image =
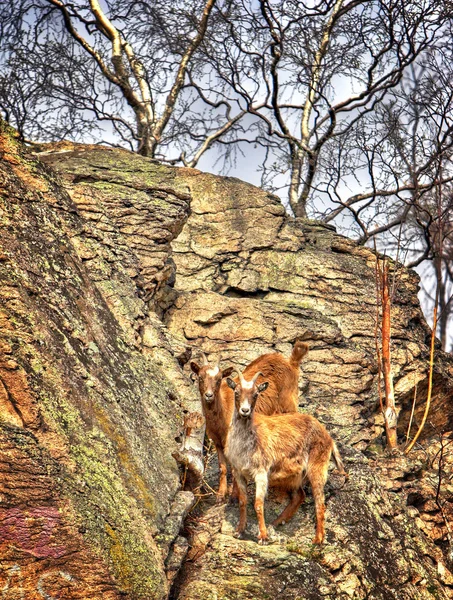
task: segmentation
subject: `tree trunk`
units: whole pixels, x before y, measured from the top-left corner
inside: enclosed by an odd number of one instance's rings
[[[147,122],[146,118],[142,115],[137,114],[137,136],[139,140],[137,148],[137,153],[143,156],[150,158],[154,158],[158,144],[158,142],[152,133],[151,125]]]
[[[388,273],[389,269],[388,262],[384,259],[382,271],[382,309],[383,313],[382,318],[382,358],[383,372],[385,391],[385,404],[384,413],[385,427],[387,439],[387,446],[392,449],[397,447],[397,417],[394,398],[393,377],[391,369],[391,356],[390,349],[391,327],[391,304],[389,290]]]
[[[449,307],[447,293],[447,288],[443,274],[442,265],[440,260],[436,266],[436,278],[439,291],[439,317],[438,321],[439,331],[439,335],[441,342],[442,350],[447,351],[448,338],[447,333],[447,329],[449,317]]]
[[[300,202],[299,194],[302,164],[302,160],[297,154],[295,150],[292,150],[291,167],[291,173],[289,195],[289,200],[291,208],[295,217],[301,217],[306,218],[306,207],[305,203]]]

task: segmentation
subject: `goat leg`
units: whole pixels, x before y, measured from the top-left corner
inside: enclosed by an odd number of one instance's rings
[[[236,503],[239,497],[239,495],[238,486],[235,478],[233,474],[232,483],[232,487],[230,497],[230,501]]]
[[[237,483],[238,488],[239,502],[239,506],[240,516],[238,525],[235,531],[235,537],[240,538],[245,530],[247,521],[247,483],[245,479],[238,473],[234,471],[234,477]]]
[[[272,525],[277,526],[281,524],[284,524],[290,520],[297,511],[300,505],[304,502],[305,498],[305,493],[301,487],[291,493],[291,498],[289,503],[278,517],[273,521]]]
[[[258,543],[262,545],[266,544],[268,540],[267,528],[266,527],[264,515],[264,500],[267,494],[268,482],[268,476],[266,471],[260,471],[255,477],[256,492],[255,501],[255,505],[254,505],[259,527]]]
[[[324,503],[317,503],[315,499],[316,519],[316,532],[315,536],[313,540],[313,544],[322,544],[325,534],[324,522],[325,520],[325,507]]]
[[[324,525],[325,521],[325,503],[324,488],[327,478],[327,473],[329,454],[326,461],[318,465],[318,468],[314,467],[309,475],[309,479],[315,504],[316,520],[316,532],[313,541],[314,544],[320,544],[323,542],[325,535],[325,529]]]
[[[217,451],[219,467],[220,474],[219,479],[219,486],[217,494],[217,504],[223,503],[227,494],[227,462],[223,450],[217,446]]]

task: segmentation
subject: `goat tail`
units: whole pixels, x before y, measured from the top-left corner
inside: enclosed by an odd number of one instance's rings
[[[335,441],[332,440],[332,452],[335,464],[339,473],[339,474],[344,475],[347,479],[349,476],[345,470],[344,465],[337,446],[335,442]]]
[[[289,360],[291,366],[298,368],[302,359],[307,353],[309,349],[308,345],[300,340],[296,340],[293,347],[292,353]]]

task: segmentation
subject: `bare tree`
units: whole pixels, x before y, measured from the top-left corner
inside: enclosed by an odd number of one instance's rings
[[[359,223],[363,240],[371,227],[359,219],[369,205],[377,206],[413,188],[414,183],[402,174],[397,181],[386,173],[378,176],[377,171],[388,165],[389,157],[373,143],[390,135],[382,130],[382,119],[392,108],[407,71],[431,54],[435,63],[446,39],[451,39],[444,1],[420,2],[416,0],[320,0],[316,3],[297,0],[199,0],[145,3],[138,0],[109,0],[101,5],[98,0],[5,0],[0,11],[1,54],[5,74],[0,82],[0,108],[26,136],[53,139],[65,136],[112,138],[146,155],[194,166],[205,152],[216,145],[226,157],[242,150],[252,164],[256,153],[261,159],[262,184],[274,190],[287,187],[290,207],[297,216],[316,216],[342,223],[343,214]],[[347,195],[348,186],[368,188],[359,194]],[[247,146],[253,145],[257,152],[250,153]],[[400,95],[398,109],[404,103]]]
[[[421,287],[422,285],[425,314],[432,315],[436,306],[438,311],[437,332],[443,351],[450,351],[452,343],[448,335],[449,327],[453,317],[453,195],[452,185],[438,186],[434,192],[424,197],[423,202],[418,208],[416,223],[411,223],[411,247],[416,257],[411,264],[421,264],[422,270]]]
[[[0,9],[2,75],[0,79],[0,107],[6,117],[17,127],[24,137],[51,140],[67,137],[74,139],[94,139],[126,145],[145,156],[185,161],[194,167],[202,155],[221,137],[229,134],[242,115],[232,112],[231,108],[212,96],[206,103],[203,92],[203,78],[207,75],[196,65],[196,54],[204,38],[210,31],[213,10],[216,0],[165,3],[160,0],[150,3],[131,0],[72,2],[68,0],[6,0]]]
[[[453,148],[453,83],[452,58],[450,48],[435,45],[406,71],[399,85],[388,93],[384,102],[363,119],[353,136],[344,144],[332,141],[340,158],[326,170],[330,205],[326,210],[317,212],[319,218],[335,224],[365,244],[377,239],[379,248],[411,267],[417,267],[422,275],[423,303],[428,320],[433,314],[436,292],[438,296],[438,332],[444,350],[449,350],[453,341],[448,337],[448,328],[453,316],[453,274],[451,265],[453,256],[453,212],[452,160]],[[348,197],[344,189],[344,173],[349,159],[356,167],[356,182],[370,189]]]
[[[447,330],[453,309],[452,295],[453,283],[451,264],[453,256],[453,192],[452,179],[453,83],[450,57],[441,49],[440,56],[444,59],[439,64],[439,56],[431,53],[424,62],[411,70],[411,76],[394,94],[392,105],[387,107],[386,119],[385,155],[386,165],[382,159],[379,171],[381,178],[384,173],[395,181],[401,180],[405,181],[405,189],[381,205],[381,213],[374,208],[374,212],[368,211],[368,220],[361,217],[359,204],[355,213],[360,216],[361,240],[366,242],[376,236],[380,236],[380,246],[400,253],[409,267],[420,267],[424,293],[425,315],[433,315],[436,293],[438,297],[438,329],[443,349],[448,350]],[[373,155],[384,157],[384,152],[376,148]],[[363,215],[369,208],[364,207]]]
[[[374,139],[380,124],[376,118],[392,91],[398,88],[405,73],[436,45],[447,38],[445,26],[447,19],[442,1],[425,3],[408,0],[399,1],[325,0],[316,3],[290,0],[261,0],[255,4],[240,0],[226,5],[220,12],[224,22],[202,45],[206,60],[212,64],[224,86],[239,97],[242,108],[255,118],[247,140],[264,147],[263,182],[276,188],[287,185],[290,205],[296,216],[306,216],[307,212],[319,214],[326,201],[332,214],[322,214],[326,218],[335,218],[343,211],[372,198],[385,197],[395,190],[388,181],[382,190],[375,187],[359,196],[345,197],[345,185],[352,182],[362,185],[361,170],[365,173],[368,156],[361,144],[363,136]],[[331,197],[339,208],[332,210]],[[403,186],[398,182],[397,193]]]
[[[25,138],[45,141],[68,138],[78,141],[99,141],[122,145],[148,156],[192,167],[214,146],[228,166],[242,152],[251,168],[260,169],[262,186],[281,194],[287,190],[289,205],[296,216],[308,216],[334,223],[342,232],[351,234],[364,244],[378,237],[378,247],[395,248],[401,243],[400,253],[412,267],[424,263],[435,275],[433,235],[438,216],[432,212],[434,190],[452,181],[453,107],[453,79],[452,20],[445,0],[316,0],[194,0],[173,2],[128,0],[5,0],[0,6],[0,110]],[[446,227],[442,268],[439,321],[444,332],[451,313],[451,226]]]

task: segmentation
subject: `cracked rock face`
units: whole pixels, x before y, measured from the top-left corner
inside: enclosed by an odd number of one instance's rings
[[[49,155],[44,144],[39,155],[42,161],[50,163],[64,179],[65,185],[80,214],[86,221],[88,230],[82,233],[83,243],[82,260],[90,263],[92,276],[103,279],[103,259],[112,265],[118,264],[135,283],[143,300],[148,301],[154,298],[163,284],[174,277],[174,266],[169,258],[170,242],[178,235],[188,216],[190,196],[187,185],[176,175],[177,171],[155,163],[151,167],[139,157],[131,153],[90,146],[60,144],[52,146],[54,152]]]
[[[382,434],[382,423],[378,420],[368,427],[378,401],[374,337],[376,308],[375,293],[375,254],[319,224],[286,218],[279,200],[238,180],[199,175],[189,178],[192,194],[191,215],[182,232],[172,244],[177,276],[175,285],[178,295],[164,317],[169,329],[216,358],[244,365],[257,356],[272,349],[288,353],[295,338],[300,337],[310,344],[310,352],[303,364],[301,382],[302,406],[333,427],[336,437],[359,449],[365,449],[370,440]],[[392,354],[396,395],[401,407],[401,433],[406,430],[415,387],[426,391],[427,373],[427,328],[417,299],[418,277],[413,271],[399,269],[397,290],[392,313]],[[453,411],[449,403],[452,395],[453,367],[448,357],[440,356],[437,365],[431,424],[425,434],[453,429]],[[421,402],[416,408],[416,420],[420,419],[424,407]]]
[[[332,476],[327,488],[327,539],[321,547],[311,545],[314,531],[314,508],[311,498],[301,507],[295,519],[277,530],[271,529],[270,544],[263,548],[256,543],[257,529],[251,505],[249,513],[249,524],[245,540],[237,540],[232,535],[238,516],[238,507],[210,507],[196,526],[193,535],[193,545],[189,553],[185,576],[181,578],[178,598],[188,599],[243,598],[327,599],[368,598],[387,600],[448,597],[437,580],[437,573],[425,556],[432,552],[419,533],[415,524],[402,516],[398,500],[382,492],[381,483],[376,475],[371,474],[367,462],[361,454],[349,451],[346,456],[346,466],[351,478],[345,485],[341,476]],[[266,512],[270,521],[283,509],[272,499],[266,503]]]
[[[173,531],[179,517],[172,503],[179,486],[179,473],[170,451],[177,448],[174,438],[182,422],[183,403],[190,402],[191,385],[181,371],[176,351],[172,348],[155,313],[151,313],[143,297],[156,290],[157,272],[163,272],[167,254],[164,247],[179,230],[188,211],[188,201],[169,194],[168,204],[161,198],[160,221],[172,225],[153,238],[161,253],[148,246],[143,224],[155,211],[145,192],[130,192],[130,197],[138,206],[137,213],[125,205],[123,192],[111,205],[95,196],[82,198],[80,212],[51,172],[22,148],[12,131],[0,122],[0,214],[0,589],[4,598],[54,598],[67,599],[166,598],[169,588],[164,563],[173,544],[169,532],[160,544],[159,533]],[[172,528],[165,524],[170,512]]]
[[[422,454],[401,461],[382,455],[383,422],[379,416],[374,341],[374,254],[316,223],[288,218],[278,199],[238,180],[167,167],[120,150],[61,144],[41,148],[39,156],[60,175],[46,174],[33,159],[8,146],[2,167],[8,188],[6,234],[0,238],[9,261],[1,296],[6,297],[12,328],[3,324],[5,359],[0,366],[5,393],[0,392],[8,440],[17,440],[11,432],[32,432],[46,462],[49,481],[58,483],[46,503],[65,518],[64,527],[77,522],[80,553],[91,551],[100,568],[79,572],[77,580],[97,590],[90,577],[105,583],[112,597],[208,599],[271,598],[452,598],[450,574],[441,546],[445,531],[427,497],[435,488],[435,468]],[[178,494],[177,469],[171,457],[183,421],[182,409],[196,410],[197,390],[180,367],[201,349],[211,358],[243,366],[265,351],[276,350],[288,355],[295,337],[306,339],[311,349],[300,369],[300,409],[319,417],[339,443],[351,479],[343,486],[342,477],[331,476],[327,488],[327,541],[321,548],[313,548],[313,506],[310,496],[291,522],[274,532],[271,546],[256,545],[256,521],[251,503],[246,540],[232,538],[238,507],[213,507],[210,498],[188,516],[183,538],[178,532],[191,500]],[[395,299],[392,331],[396,397],[400,413],[400,436],[405,436],[415,385],[421,398],[426,388],[429,332],[418,305],[416,274],[402,270]],[[433,461],[437,451],[429,442],[435,434],[453,429],[451,356],[437,354],[432,416],[423,440]],[[0,573],[0,585],[19,586],[16,568],[37,560],[24,553]],[[51,577],[47,571],[27,577],[38,599],[37,580],[52,596]],[[50,570],[74,575],[64,557],[49,557]],[[62,598],[78,598],[66,579],[62,575],[55,583]],[[265,508],[268,522],[282,509],[272,495]],[[215,460],[210,461],[206,482],[216,488]],[[59,535],[40,545],[59,549]],[[15,510],[22,502],[6,498],[4,507]],[[416,404],[415,421],[419,421],[424,405]],[[29,506],[40,508],[44,501],[28,499]],[[33,341],[37,331],[44,344]],[[453,496],[445,487],[444,501]],[[431,509],[437,520],[425,518]]]
[[[239,181],[202,175],[192,178],[191,214],[180,236],[172,243],[176,267],[175,300],[164,316],[169,329],[205,351],[211,359],[243,366],[260,354],[276,349],[289,356],[292,341],[299,336],[311,345],[300,371],[301,409],[317,416],[342,444],[343,452],[366,451],[371,458],[382,453],[383,420],[379,413],[375,351],[375,254],[317,223],[290,219],[283,214],[278,199]],[[423,510],[417,523],[408,517],[404,506],[420,493],[422,498],[435,497],[436,470],[432,467],[424,480],[419,476],[428,463],[421,452],[414,467],[409,459],[392,471],[395,459],[368,461],[360,452],[347,456],[346,465],[352,477],[341,490],[329,493],[326,543],[320,550],[310,546],[314,520],[312,503],[301,508],[293,521],[278,532],[271,547],[262,551],[254,542],[231,539],[239,510],[210,508],[195,528],[192,552],[180,578],[179,597],[192,600],[202,598],[367,598],[429,598],[453,596],[448,575],[441,577],[447,561],[439,548],[419,534],[418,526],[426,532],[433,517]],[[406,433],[415,388],[426,391],[429,335],[417,300],[418,279],[415,273],[399,268],[397,289],[392,312],[392,353],[396,395],[400,414],[400,436]],[[452,429],[453,360],[439,352],[436,367],[433,406],[425,440]],[[266,505],[269,523],[282,509],[271,498]],[[444,484],[444,509],[453,515],[453,496]],[[255,517],[251,509],[249,533],[254,540]],[[415,422],[420,419],[425,404],[421,403],[415,409]],[[438,536],[441,517],[438,505],[434,510]],[[448,465],[443,466],[444,482],[448,480]],[[399,492],[387,494],[381,487]]]

